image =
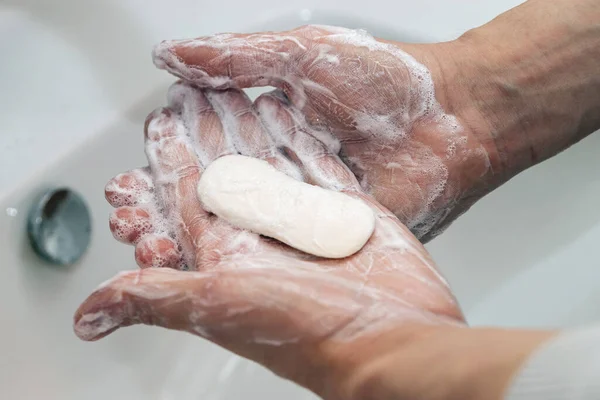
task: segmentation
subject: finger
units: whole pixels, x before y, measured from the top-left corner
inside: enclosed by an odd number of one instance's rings
[[[264,159],[273,156],[275,148],[268,134],[264,131],[260,121],[252,108],[252,102],[243,91],[232,89],[222,91],[207,91],[206,95],[212,105],[223,122],[225,132],[236,149],[239,153],[247,156]]]
[[[184,82],[179,82],[171,86],[168,96],[170,108],[181,114],[182,121],[186,128],[194,148],[202,165],[206,167],[210,162],[223,155],[235,153],[235,149],[229,136],[225,133],[222,120],[206,97],[203,91]]]
[[[153,195],[154,187],[148,168],[136,169],[117,175],[108,182],[105,188],[105,196],[107,200],[113,207],[134,206],[153,203],[154,197]]]
[[[196,194],[197,185],[201,172],[200,162],[195,151],[192,146],[186,130],[179,116],[169,109],[159,109],[150,114],[146,122],[146,152],[152,174],[154,178],[160,210],[169,222],[183,248],[184,254],[188,265],[195,265],[195,259],[196,241],[208,225],[208,215],[202,208]]]
[[[183,263],[182,256],[177,245],[172,239],[165,235],[147,235],[137,243],[135,251],[135,258],[140,268],[164,268],[185,269]]]
[[[268,33],[250,34],[222,34],[194,39],[174,41],[164,41],[155,47],[153,51],[153,59],[156,66],[166,70],[174,75],[203,87],[209,87],[221,89],[235,87],[240,88],[271,85],[281,87],[284,81],[289,79],[296,55],[307,50],[303,37],[294,35],[292,32],[277,34]]]
[[[121,242],[128,244],[135,244],[145,235],[152,232],[154,229],[150,212],[145,209],[137,207],[129,207],[125,206],[114,210],[109,219],[109,226],[114,238]]]
[[[231,89],[222,91],[205,90],[206,97],[212,105],[222,123],[225,134],[237,153],[248,156],[263,159],[279,170],[298,180],[303,180],[302,175],[297,167],[282,155],[277,149],[271,137],[261,122],[251,101],[244,92],[236,89]]]
[[[369,327],[370,318],[382,317],[389,321],[398,316],[405,319],[408,313],[420,313],[395,294],[390,294],[364,286],[361,282],[346,279],[338,272],[325,273],[308,267],[288,270],[274,266],[272,259],[261,260],[274,268],[257,265],[234,266],[230,269],[213,272],[183,272],[170,269],[148,269],[122,273],[101,286],[84,301],[75,314],[74,330],[82,340],[97,340],[123,327],[135,324],[157,325],[162,327],[194,333],[214,341],[247,345],[316,341],[333,334],[343,336]],[[376,304],[391,304],[391,308],[381,315],[374,313],[360,314],[364,307],[376,309]]]
[[[354,175],[339,158],[334,152],[338,143],[331,137],[326,137],[321,131],[320,136],[329,141],[329,147],[315,136],[316,132],[307,126],[302,115],[290,105],[278,91],[262,95],[256,100],[256,106],[264,124],[275,138],[286,150],[289,156],[293,158],[301,167],[308,180],[312,183],[328,189],[342,191],[359,191],[360,187]]]

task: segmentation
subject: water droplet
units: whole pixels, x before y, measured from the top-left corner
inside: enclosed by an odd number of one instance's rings
[[[16,217],[18,214],[18,210],[16,208],[10,207],[6,209],[6,214],[10,217]]]

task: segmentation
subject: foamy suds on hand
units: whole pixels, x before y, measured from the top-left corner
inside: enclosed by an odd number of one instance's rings
[[[341,150],[347,160],[353,160],[351,167],[365,189],[372,193],[405,222],[418,237],[441,231],[447,224],[445,220],[462,195],[456,187],[459,182],[450,182],[449,164],[455,159],[479,158],[483,175],[488,169],[487,153],[482,148],[471,151],[464,131],[455,117],[444,112],[436,97],[431,72],[413,57],[393,44],[378,41],[365,31],[337,27],[312,25],[281,34],[262,33],[249,35],[222,34],[196,39],[163,42],[154,48],[153,59],[157,66],[201,87],[222,88],[271,85],[284,86],[292,104],[305,113],[312,128],[311,135],[316,137],[337,155]],[[412,133],[416,125],[425,121],[435,125],[438,140],[443,142],[447,149],[441,153],[424,146],[408,150],[406,144],[414,140]],[[407,177],[413,184],[405,187],[393,187],[395,179],[386,178],[385,166],[391,163],[399,164],[394,173],[401,176],[410,168],[418,178]],[[208,54],[197,65],[180,57],[195,51]],[[406,164],[397,160],[406,151]],[[407,198],[411,202],[409,212],[406,205]],[[412,165],[417,162],[419,166],[418,172]],[[352,143],[365,143],[360,148]]]
[[[382,113],[378,110],[385,110],[384,106],[378,105],[366,110],[354,110],[351,115],[356,130],[367,138],[372,137],[374,141],[380,142],[383,149],[386,145],[400,147],[403,141],[410,139],[410,132],[417,120],[428,119],[436,121],[448,142],[448,157],[454,156],[453,150],[456,146],[456,141],[461,141],[461,128],[456,118],[445,113],[435,97],[435,88],[430,71],[411,56],[396,46],[378,41],[364,30],[353,30],[324,26],[318,28],[331,32],[326,38],[330,42],[353,46],[393,58],[407,76],[403,79],[409,84],[393,89],[405,92],[401,95],[408,101]],[[422,189],[423,193],[421,209],[406,222],[416,236],[421,237],[431,232],[451,210],[435,208],[435,202],[444,195],[448,183],[449,173],[443,158],[427,148],[422,148],[419,154],[412,154],[414,158],[419,158],[421,168],[429,177],[427,187]],[[373,158],[383,163],[388,161],[379,154],[373,154]],[[381,100],[365,97],[360,100],[366,103]],[[365,180],[362,187],[368,187],[373,183]],[[353,78],[341,75],[339,79],[342,81]],[[402,164],[397,163],[398,173],[402,173]],[[330,68],[326,63],[321,63],[319,68]],[[372,73],[376,75],[385,73],[380,70]]]
[[[239,91],[218,92],[202,91],[190,84],[176,83],[169,93],[169,107],[154,111],[147,120],[146,152],[150,167],[120,175],[107,185],[107,198],[117,209],[111,219],[111,229],[118,239],[136,245],[136,257],[144,259],[143,270],[123,273],[98,288],[79,309],[75,319],[75,332],[84,340],[94,340],[122,326],[143,323],[191,332],[219,343],[234,343],[238,349],[264,350],[287,344],[283,351],[292,351],[297,344],[304,350],[313,343],[329,340],[349,345],[357,338],[389,331],[407,322],[425,324],[461,324],[461,316],[446,281],[441,277],[422,246],[391,213],[363,191],[354,175],[331,149],[339,149],[339,142],[322,143],[318,138],[322,133],[308,126],[304,115],[293,107],[280,92],[263,95],[253,104]],[[295,179],[333,191],[342,191],[372,212],[374,230],[361,250],[348,257],[334,260],[315,257],[235,226],[203,209],[195,193],[202,175],[224,155],[240,153],[250,159],[256,158]],[[292,200],[269,203],[262,211],[266,217],[273,208],[284,212],[295,206]],[[195,271],[184,272],[172,267],[178,256]],[[303,214],[319,211],[314,207]]]
[[[298,97],[303,97],[306,89],[316,90],[334,99],[335,95],[331,90],[298,72],[298,68],[293,66],[282,67],[282,60],[287,60],[294,52],[303,51],[310,55],[304,57],[313,69],[339,69],[341,61],[331,44],[318,41],[324,38],[335,44],[350,45],[374,52],[385,53],[399,62],[397,66],[403,67],[409,75],[410,84],[406,87],[410,105],[392,110],[388,113],[366,113],[356,109],[353,118],[357,125],[357,130],[382,135],[394,139],[405,134],[402,128],[407,128],[416,120],[427,115],[440,118],[446,115],[435,98],[434,84],[428,69],[396,46],[378,41],[364,30],[355,30],[337,27],[313,25],[304,29],[318,29],[324,32],[322,36],[315,35],[308,48],[297,37],[289,35],[279,35],[259,34],[241,37],[230,34],[213,35],[207,38],[172,41],[163,41],[153,49],[153,60],[158,68],[165,69],[184,79],[204,87],[219,88],[236,87],[236,81],[241,79],[283,80],[292,88],[293,104],[302,109],[306,101]],[[174,46],[179,49],[210,48],[221,50],[217,62],[241,51],[247,52],[252,51],[266,54],[262,63],[259,57],[253,59],[252,74],[235,77],[214,75],[197,66],[187,64],[173,53]],[[350,75],[344,75],[341,70],[340,81],[354,78]],[[458,127],[456,119],[447,123],[449,128]],[[373,99],[365,98],[365,104]],[[211,60],[206,60],[207,64],[212,65]],[[378,70],[375,75],[384,73]],[[273,56],[279,59],[274,61]]]
[[[355,30],[335,28],[327,26],[318,26],[322,29],[333,32],[326,37],[333,42],[367,49],[372,52],[380,52],[385,53],[396,59],[409,75],[409,82],[407,99],[411,100],[410,104],[395,110],[388,114],[366,113],[357,113],[354,117],[357,129],[362,132],[371,132],[376,135],[383,135],[390,139],[396,140],[400,136],[406,135],[408,129],[414,121],[427,115],[434,116],[444,115],[443,110],[435,98],[434,84],[429,70],[423,65],[419,63],[411,56],[401,50],[396,46],[378,41],[366,31],[361,29]],[[364,100],[368,102],[369,98]]]

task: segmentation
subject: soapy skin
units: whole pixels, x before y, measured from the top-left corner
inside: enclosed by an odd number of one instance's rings
[[[352,255],[361,249],[373,233],[375,220],[372,210],[362,202],[345,194],[298,181],[277,170],[264,161],[254,158],[238,155],[228,155],[213,161],[203,173],[198,186],[198,196],[205,210],[213,213],[236,226],[269,237],[274,238],[292,247],[313,255],[328,258],[342,258]]]
[[[122,327],[134,324],[156,325],[195,334],[269,367],[275,372],[330,398],[334,382],[323,380],[318,371],[326,368],[330,376],[334,372],[333,358],[355,357],[373,346],[363,346],[386,332],[397,332],[399,327],[450,325],[463,325],[463,317],[452,294],[423,246],[393,214],[364,192],[354,175],[328,147],[318,140],[301,113],[292,107],[281,93],[264,94],[253,105],[241,91],[203,91],[183,83],[177,83],[169,90],[169,107],[155,110],[146,121],[146,151],[150,166],[118,175],[107,186],[107,199],[116,209],[111,219],[111,228],[117,239],[136,245],[136,258],[141,269],[122,273],[102,285],[84,301],[75,314],[74,327],[76,334],[84,340],[97,340]],[[291,248],[277,241],[237,228],[203,209],[195,191],[204,169],[221,156],[238,153],[263,160],[292,178],[343,193],[361,201],[371,209],[375,217],[375,228],[370,240],[355,255],[339,260],[325,260]]]
[[[554,332],[454,327],[450,324],[431,325],[438,317],[420,319],[406,310],[428,279],[402,281],[402,277],[411,271],[415,277],[427,275],[424,263],[395,251],[386,259],[378,251],[394,233],[410,238],[387,212],[371,200],[366,202],[380,211],[373,245],[356,254],[381,256],[365,272],[346,262],[317,263],[280,250],[253,247],[237,265],[222,258],[216,269],[201,261],[188,266],[200,271],[185,273],[162,268],[125,273],[102,286],[86,301],[75,317],[78,335],[92,340],[128,324],[145,323],[193,332],[252,359],[309,388],[329,400],[418,399],[503,399],[525,359]],[[408,139],[386,153],[405,153],[403,164],[385,176],[352,166],[354,172],[365,172],[360,178],[363,187],[376,194],[394,189],[399,178],[398,192],[426,186],[415,171],[430,158],[417,157],[412,164],[404,146],[428,147],[436,154],[455,154],[443,159],[448,171],[448,187],[458,188],[458,197],[441,195],[428,213],[434,215],[438,205],[451,211],[421,238],[427,239],[472,202],[521,171],[553,155],[598,129],[598,4],[596,0],[531,1],[450,43],[447,57],[429,59],[423,54],[446,44],[422,45],[392,44],[408,52],[428,68],[436,85],[436,96],[446,113],[456,114],[468,143],[483,143],[493,178],[491,186],[488,171],[476,186],[472,182],[482,164],[468,150],[478,146],[452,147],[433,129],[428,137],[427,117],[413,123]],[[195,47],[172,41],[157,48],[156,64],[207,86],[242,86],[270,82],[283,88],[303,111],[317,110],[309,122],[335,127],[332,110],[343,109],[348,97],[333,83],[341,81],[334,73],[315,80],[333,92],[325,105],[312,101],[310,83],[293,81],[305,71],[288,69],[303,64],[288,48],[299,43],[308,49],[329,41],[324,33],[317,44],[302,30],[255,35],[223,35],[199,41]],[[117,238],[136,243],[136,256],[142,268],[154,266],[177,267],[180,258],[195,260],[201,246],[216,250],[215,225],[188,235],[185,227],[194,225],[194,202],[156,195],[166,185],[157,166],[120,175],[106,189],[113,206],[130,206],[113,219]],[[218,107],[221,100],[231,101],[235,96],[206,94],[212,107],[201,107],[200,129],[188,136],[197,155],[229,154],[232,140],[238,138],[234,150],[270,140],[244,119],[254,120],[247,112],[220,122],[213,111],[224,117],[231,113]],[[311,173],[303,175],[304,166],[292,150],[295,140],[289,146],[276,147],[294,162],[288,163],[264,153],[259,154],[293,177],[345,191],[343,174],[328,157],[314,157]],[[266,96],[252,110],[260,109],[260,119],[272,112],[286,139],[296,136],[300,124],[279,108],[265,107]],[[455,305],[444,307],[443,290],[431,289],[431,301],[417,301],[417,309],[425,315],[453,315],[459,320]],[[358,63],[366,57],[379,63],[382,54],[347,44],[332,46],[334,51]],[[367,94],[383,82],[357,70],[357,91],[367,103],[373,101]],[[168,165],[184,167],[188,158],[164,141],[160,158]],[[289,342],[261,340],[257,332],[290,333],[298,339]],[[219,39],[248,38],[248,46],[216,47]],[[348,320],[317,340],[321,327],[340,318]],[[172,239],[198,238],[191,254]],[[349,326],[370,326],[352,337],[336,334]],[[414,84],[394,72],[402,67],[386,70],[404,89]],[[418,197],[408,196],[395,205],[412,210]],[[436,64],[459,67],[450,74],[436,72]],[[233,229],[226,232],[234,242],[248,239]],[[305,104],[293,95],[295,89],[306,89]],[[220,123],[226,127],[226,135],[207,127]],[[192,168],[182,168],[181,179],[190,179]],[[263,70],[287,81],[258,76]],[[362,140],[370,147],[380,140],[374,136]],[[396,213],[410,224],[410,212]],[[382,184],[379,188],[364,184],[365,180]],[[186,118],[188,133],[195,120]],[[323,57],[336,63],[336,57],[324,53]],[[147,227],[152,222],[150,233],[136,232]],[[385,274],[389,281],[376,279]],[[365,316],[374,323],[365,325]],[[319,139],[331,146],[325,136]],[[177,121],[183,113],[175,111]]]
[[[201,87],[223,88],[230,87],[242,88],[269,85],[280,88],[306,117],[315,134],[334,153],[339,155],[358,178],[362,188],[395,214],[424,242],[440,233],[481,195],[494,171],[488,154],[495,151],[492,140],[478,137],[456,117],[444,110],[436,96],[434,81],[431,70],[395,44],[375,39],[365,32],[336,27],[320,26],[306,26],[287,32],[249,34],[223,34],[194,39],[163,42],[154,49],[154,61],[157,66]],[[429,65],[436,65],[435,60],[427,59]],[[442,80],[436,71],[436,81]]]

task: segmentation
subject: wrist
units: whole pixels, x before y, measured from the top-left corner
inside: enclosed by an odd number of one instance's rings
[[[561,0],[554,2],[531,0],[521,6],[509,11],[488,24],[470,31],[458,39],[444,45],[447,55],[442,66],[448,99],[455,114],[481,141],[487,149],[496,185],[501,184],[523,170],[560,152],[600,127],[600,39],[600,5],[590,0]]]
[[[327,341],[321,344],[317,350],[318,356],[312,357],[313,363],[307,367],[311,372],[307,374],[308,378],[300,382],[296,381],[326,400],[370,400],[374,398],[385,399],[371,396],[381,392],[379,390],[371,391],[370,387],[374,385],[382,370],[381,366],[390,354],[395,354],[411,347],[413,343],[420,341],[436,328],[430,325],[414,324],[407,323],[394,331],[374,333],[357,339],[351,342],[333,342]]]
[[[489,400],[502,399],[514,375],[529,356],[543,343],[556,334],[548,331],[518,331],[444,326],[435,328],[431,327],[425,328],[409,340],[392,346],[355,371],[346,384],[346,399],[357,400],[371,400],[375,398],[381,400],[439,400],[452,399],[475,400],[484,399]]]

